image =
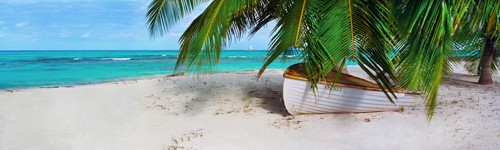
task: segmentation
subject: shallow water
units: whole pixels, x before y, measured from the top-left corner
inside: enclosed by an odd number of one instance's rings
[[[136,51],[124,50],[62,51],[0,51],[0,89],[54,86],[59,86],[85,84],[120,80],[172,74],[177,59],[178,51]],[[220,63],[211,71],[222,72],[226,71],[231,72],[247,70],[259,70],[268,51],[254,51],[237,50],[222,52]],[[283,69],[292,64],[299,62],[299,58],[292,56],[288,56],[287,61],[276,60],[267,69]]]

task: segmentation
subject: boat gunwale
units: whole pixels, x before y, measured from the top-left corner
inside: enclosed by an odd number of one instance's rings
[[[380,88],[362,86],[345,84],[337,82],[335,84],[327,79],[323,79],[325,80],[320,80],[318,83],[329,85],[332,85],[342,87],[352,88],[364,90],[377,91],[383,92],[384,91]],[[299,72],[294,69],[291,68],[294,66],[299,64],[294,64],[286,69],[283,75],[284,78],[286,78],[304,81],[306,82],[310,82],[308,78],[304,77],[305,76],[299,73],[294,73],[290,70],[294,70],[295,72]],[[413,95],[417,96],[421,94],[420,93],[408,92],[406,90],[398,88],[392,88],[392,90],[396,93],[400,93],[408,95]],[[344,77],[349,78],[353,78],[357,80],[361,80],[361,81],[370,83],[375,84],[374,82],[358,77],[352,75],[346,74],[341,72],[341,78]]]
[[[411,93],[400,93],[396,92],[396,94],[401,94],[400,96],[396,96],[399,97],[396,99],[400,99],[402,97],[404,100],[404,97],[417,96],[419,95],[411,95]],[[380,95],[368,94],[369,96],[380,97],[387,98],[387,96],[385,95]],[[343,87],[343,88],[351,90],[361,90],[363,91],[364,89],[353,88],[347,87]],[[294,84],[289,85],[290,87],[301,88],[303,87],[299,86],[298,86]],[[337,92],[340,92],[354,94],[358,94],[355,92],[339,91]],[[300,81],[303,82],[303,80],[299,80],[291,78],[287,78],[287,79],[291,79],[296,81]],[[382,92],[380,91],[369,91],[372,92]],[[322,89],[319,89],[315,92],[318,92]],[[326,85],[322,83],[321,83],[319,84]],[[335,91],[337,90],[332,90]]]

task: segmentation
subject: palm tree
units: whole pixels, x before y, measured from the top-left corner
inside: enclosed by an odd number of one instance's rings
[[[493,36],[489,35],[484,37],[486,40],[485,45],[483,50],[482,48],[482,52],[480,66],[479,71],[480,69],[480,77],[478,83],[484,85],[491,85],[494,83],[492,79],[492,74],[496,72],[497,68],[496,63],[494,62],[498,62],[497,57],[499,57],[498,53],[494,51],[498,51],[498,49],[495,43],[498,39],[498,36]]]
[[[486,2],[479,3],[480,6],[477,12],[481,12],[481,19],[477,21],[482,25],[479,29],[479,36],[482,36],[484,43],[482,43],[480,62],[478,66],[479,75],[480,75],[478,83],[480,84],[487,85],[493,84],[492,73],[496,72],[499,62],[498,57],[500,57],[500,52],[498,52],[498,42],[500,35],[500,5],[497,0],[496,4],[490,4]]]
[[[493,84],[492,76],[497,70],[499,62],[498,58],[500,55],[498,48],[500,33],[500,1],[496,0],[484,0],[480,1],[477,1],[469,7],[468,17],[464,21],[464,25],[459,28],[459,32],[463,32],[463,35],[469,35],[459,40],[466,45],[468,49],[474,50],[481,46],[480,52],[470,52],[473,54],[466,57],[466,65],[470,73],[481,75],[480,76],[478,83],[484,85],[489,85]]]
[[[490,67],[485,67],[484,63],[481,63],[483,51],[486,50],[482,48],[485,46],[482,38],[476,45],[481,45],[479,50],[478,51],[478,46],[472,47],[459,47],[458,50],[463,51],[463,55],[458,57],[454,58],[454,61],[461,62],[466,62],[463,64],[470,75],[481,75],[482,69],[483,68],[489,69],[488,68]],[[500,50],[498,50],[498,41],[496,47],[496,49],[494,49],[494,53],[492,57],[491,69],[491,73],[495,75],[498,71],[500,66]],[[489,79],[487,78],[483,76],[482,79]]]
[[[436,103],[438,89],[443,77],[452,71],[448,59],[453,49],[454,36],[457,28],[469,9],[463,9],[475,5],[475,1],[447,0],[423,1],[391,0],[238,0],[217,0],[210,2],[209,6],[193,21],[180,38],[180,52],[176,67],[177,71],[181,65],[187,71],[195,72],[204,71],[209,71],[212,64],[218,63],[221,50],[232,40],[236,40],[244,36],[248,31],[252,34],[271,22],[277,22],[272,34],[269,51],[264,63],[258,74],[259,76],[263,73],[267,66],[282,54],[295,53],[300,54],[313,87],[335,66],[344,66],[347,61],[354,61],[382,88],[390,100],[396,98],[392,90],[393,85],[397,85],[410,90],[417,90],[427,93],[426,102],[429,117],[432,116]],[[190,13],[196,6],[209,1],[205,0],[154,0],[150,3],[146,17],[150,32],[153,37],[161,36],[168,31],[169,27],[181,18]]]

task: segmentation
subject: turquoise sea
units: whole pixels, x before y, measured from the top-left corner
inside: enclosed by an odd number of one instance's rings
[[[41,87],[63,86],[95,83],[133,79],[156,76],[162,76],[174,73],[174,68],[178,53],[178,51],[140,50],[97,50],[67,51],[56,50],[52,51],[0,51],[0,89],[13,89],[18,88]],[[268,51],[227,50],[222,52],[220,63],[212,71],[219,72],[233,72],[247,70],[259,70]],[[277,60],[267,68],[270,69],[283,69],[290,65],[298,62],[300,58],[294,57],[290,57],[285,61]]]

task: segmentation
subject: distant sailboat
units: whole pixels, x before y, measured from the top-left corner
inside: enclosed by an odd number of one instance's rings
[[[252,45],[250,45],[248,49],[250,51],[254,50]]]

